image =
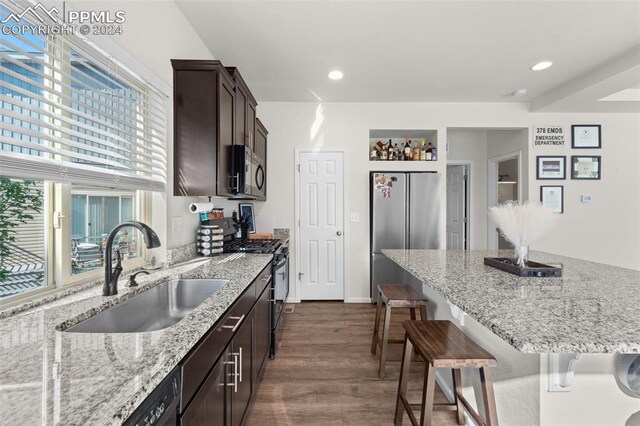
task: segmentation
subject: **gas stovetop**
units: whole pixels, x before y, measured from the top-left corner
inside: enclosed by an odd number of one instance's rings
[[[232,253],[236,252],[259,253],[275,253],[281,245],[281,241],[277,239],[235,239],[224,243],[222,251]]]

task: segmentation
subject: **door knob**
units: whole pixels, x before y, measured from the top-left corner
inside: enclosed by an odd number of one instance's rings
[[[341,231],[337,231],[336,234],[337,236],[341,236],[342,234],[342,232]]]

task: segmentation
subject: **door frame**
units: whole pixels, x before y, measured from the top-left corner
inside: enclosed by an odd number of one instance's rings
[[[342,187],[343,209],[342,215],[343,225],[342,246],[344,255],[342,276],[343,284],[343,303],[348,301],[346,282],[348,263],[348,257],[346,241],[348,237],[346,215],[347,207],[346,200],[347,202],[346,192],[347,184],[346,149],[325,149],[317,148],[305,149],[295,148],[294,155],[294,203],[295,255],[294,253],[295,263],[294,277],[295,283],[295,297],[290,302],[297,303],[301,302],[301,284],[299,276],[300,270],[300,217],[299,196],[300,172],[299,174],[300,158],[301,154],[324,154],[333,153],[340,154],[342,158],[343,189]]]
[[[465,227],[466,249],[464,250],[472,250],[473,244],[474,242],[471,230],[475,230],[474,215],[471,207],[475,206],[475,192],[473,174],[475,168],[475,164],[474,160],[447,160],[446,166],[456,166],[461,165],[467,167],[467,189],[466,194],[467,222]],[[446,178],[446,167],[445,169],[445,180]],[[445,191],[446,189],[446,181],[445,183]]]
[[[506,160],[517,159],[518,167],[518,181],[517,186],[518,200],[522,201],[522,150],[519,150],[489,158],[488,160],[487,193],[487,209],[497,205],[498,195],[498,164]],[[492,225],[492,221],[487,210],[487,250],[498,250],[498,238],[495,229],[495,225]],[[496,182],[495,186],[492,182]]]

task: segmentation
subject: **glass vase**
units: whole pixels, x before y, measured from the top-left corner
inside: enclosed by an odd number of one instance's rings
[[[518,266],[522,268],[526,267],[526,265],[528,261],[529,247],[527,246],[516,246],[515,248],[514,259],[515,257],[515,262]]]

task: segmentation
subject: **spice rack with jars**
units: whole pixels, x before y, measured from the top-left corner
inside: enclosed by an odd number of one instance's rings
[[[437,161],[439,156],[437,141],[437,132],[433,130],[371,130],[369,142],[369,161]]]

